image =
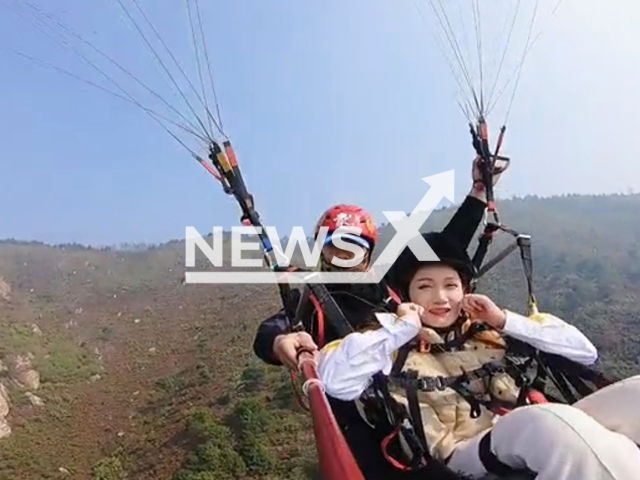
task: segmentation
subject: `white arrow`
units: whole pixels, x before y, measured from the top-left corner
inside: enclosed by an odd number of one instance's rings
[[[433,260],[437,262],[438,258],[426,241],[420,237],[420,229],[424,223],[443,198],[454,201],[454,169],[421,179],[431,186],[429,190],[415,207],[408,218],[404,212],[383,212],[396,230],[396,233],[374,264],[376,276],[381,279],[406,246],[409,245],[418,259],[424,261]]]
[[[454,201],[454,170],[423,178],[431,187],[413,210],[408,218],[404,212],[383,212],[397,232],[368,272],[291,272],[277,276],[274,272],[186,272],[186,283],[266,283],[283,282],[304,283],[312,281],[319,283],[366,283],[379,282],[384,276],[406,246],[410,247],[418,259],[424,261],[433,260],[437,262],[438,258],[428,244],[420,235],[420,229],[424,223],[443,198]]]

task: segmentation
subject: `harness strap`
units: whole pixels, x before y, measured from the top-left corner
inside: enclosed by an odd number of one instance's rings
[[[401,412],[395,407],[397,406],[390,394],[386,379],[381,372],[373,376],[373,389],[381,394],[386,415],[388,420],[391,425],[395,425],[397,423],[397,417],[401,416]]]
[[[461,324],[457,326],[457,335],[451,340],[447,341],[443,344],[429,344],[430,351],[434,353],[438,352],[442,353],[458,351],[468,340],[478,333],[488,330],[489,327],[482,323],[472,323],[465,333],[460,333]],[[420,342],[417,338],[403,345],[398,351],[398,354],[393,364],[391,372],[391,376],[395,376],[400,374],[410,351],[419,346]]]
[[[517,241],[515,241],[506,247],[498,254],[493,258],[482,266],[478,265],[475,267],[479,269],[476,279],[481,277],[492,268],[513,252],[518,246]],[[480,239],[480,243],[484,241],[485,237]],[[477,262],[481,263],[482,259],[481,257]],[[484,252],[479,253],[486,253],[486,247]],[[477,250],[476,255],[479,254]],[[480,246],[477,248],[480,249]],[[481,256],[484,257],[484,255]],[[475,261],[475,255],[474,258]]]
[[[291,322],[295,322],[291,327],[291,331],[296,332],[304,330],[304,325],[300,319],[304,317],[301,316],[302,307],[306,304],[306,300],[302,301],[305,297],[306,289],[301,296],[298,289],[291,289],[291,286],[282,282],[278,282],[279,286],[279,291],[284,311],[287,317]],[[274,272],[294,272],[299,270],[299,268],[294,266],[286,267],[274,266],[273,268]]]
[[[472,262],[476,269],[480,272],[480,268],[485,257],[488,251],[488,248],[493,239],[494,234],[499,228],[499,226],[495,224],[487,224],[484,231],[479,240],[478,246],[474,255],[472,259]],[[476,278],[479,278],[480,274],[479,272]]]
[[[550,368],[546,361],[538,355],[539,361],[538,360],[539,369],[543,372],[542,376],[551,380],[558,390],[564,399],[565,404],[566,403],[572,404],[578,401],[578,397],[572,391],[566,378],[562,376],[559,370]]]
[[[596,390],[611,384],[618,380],[614,378],[608,378],[600,372],[557,355],[545,353],[538,354],[538,361],[546,377],[548,375],[564,397],[567,402],[572,403],[576,402],[580,397],[588,396]],[[590,382],[594,385],[592,387],[586,382]],[[573,391],[578,394],[574,395]]]
[[[299,300],[295,312],[295,319],[299,321],[305,317],[308,312],[309,301],[311,294],[311,290],[305,286]]]
[[[416,380],[417,378],[417,372],[413,371],[412,370],[411,375],[413,377],[408,383],[406,387],[407,398],[409,410],[409,414],[414,425],[417,436],[420,441],[421,445],[425,452],[428,452],[427,440],[424,432],[421,412],[417,395],[418,388]]]
[[[616,382],[617,378],[606,376],[596,369],[580,364],[562,356],[540,351],[522,341],[509,337],[509,348],[518,355],[526,357],[530,360],[525,361],[522,370],[527,370],[530,363],[537,366],[535,373],[527,379],[530,393],[536,390],[544,395],[549,402],[574,404],[580,398],[591,394],[599,389]],[[554,394],[546,392],[548,382],[557,388],[561,398]]]
[[[484,467],[488,472],[493,473],[501,477],[507,476],[512,474],[517,470],[502,462],[498,458],[491,450],[491,436],[492,430],[489,430],[481,439],[478,446],[478,455]]]
[[[324,284],[315,284],[309,283],[308,285],[311,292],[317,301],[323,313],[322,324],[325,317],[327,318],[339,337],[343,337],[354,331],[353,328],[346,318],[344,314],[333,297]],[[322,348],[324,342],[324,338],[320,339],[319,347]],[[324,330],[324,325],[319,325],[319,329]],[[321,319],[319,315],[319,324]]]
[[[325,318],[329,320],[330,326],[331,324],[340,339],[355,331],[340,307],[334,297],[324,284],[307,283],[302,296],[298,304],[296,312],[297,318],[306,318],[297,315],[304,315],[305,310],[309,305],[310,301],[318,314],[318,345],[321,349],[324,346]],[[400,302],[400,296],[392,289],[383,280],[379,286],[386,291],[388,296],[382,300],[381,307],[385,310],[391,309],[394,312]],[[306,325],[306,330],[311,331],[310,325]]]
[[[537,313],[537,303],[534,292],[533,283],[533,263],[531,251],[531,236],[521,234],[517,236],[516,241],[520,250],[520,254],[525,277],[527,285],[529,314]]]
[[[452,388],[471,406],[469,415],[471,419],[475,419],[479,417],[482,413],[481,406],[482,404],[489,405],[485,398],[477,398],[482,396],[473,393],[465,386],[461,384],[453,385]]]
[[[514,364],[506,357],[505,359],[487,363],[480,367],[457,376],[420,376],[413,370],[389,375],[391,380],[396,386],[404,389],[409,396],[409,390],[414,388],[419,391],[428,392],[440,391],[451,388],[469,403],[471,410],[470,414],[471,418],[478,418],[481,413],[481,406],[485,406],[489,410],[499,415],[503,415],[515,408],[531,403],[539,403],[546,400],[542,394],[533,390],[531,380]],[[496,399],[490,389],[491,378],[498,373],[505,373],[513,377],[520,390],[519,395],[515,402]],[[484,384],[485,392],[481,393],[471,391],[467,384],[478,379]]]
[[[431,458],[426,447],[426,438],[423,443],[424,435],[424,431],[420,429],[416,432],[415,426],[410,415],[403,406],[399,404],[392,398],[388,388],[387,379],[381,374],[375,374],[373,380],[374,389],[382,395],[385,412],[394,430],[382,440],[381,447],[383,454],[388,461],[397,468],[404,470],[417,470],[425,461]],[[410,465],[405,465],[392,457],[388,452],[388,446],[391,440],[401,434],[411,453],[411,457],[409,460]],[[422,438],[419,437],[421,432]]]
[[[600,388],[610,385],[620,380],[621,379],[606,376],[602,373],[596,370],[575,362],[573,362],[562,356],[548,353],[543,354],[546,358],[548,363],[551,363],[560,367],[563,371],[571,376],[575,376],[592,382]]]
[[[409,354],[413,347],[412,343],[405,345],[398,350],[398,354],[392,366],[391,372],[391,376],[396,376],[401,374],[401,371],[407,359]]]
[[[432,348],[444,352],[452,352],[457,351],[468,341],[477,334],[487,330],[489,328],[486,324],[474,322],[469,327],[464,333],[461,333],[461,325],[458,325],[458,331],[454,339],[448,341],[441,345],[437,344],[432,346]]]
[[[446,376],[418,376],[416,370],[410,370],[406,372],[402,372],[397,375],[393,376],[393,382],[402,388],[407,388],[410,384],[415,383],[418,389],[425,392],[441,391],[453,387],[458,383],[466,381],[481,380],[486,377],[499,373],[506,372],[506,368],[502,362],[498,360],[493,362],[489,362],[476,369],[465,372],[461,375],[445,377]]]

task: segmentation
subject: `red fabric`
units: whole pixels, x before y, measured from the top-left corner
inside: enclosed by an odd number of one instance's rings
[[[303,351],[299,356],[300,360],[299,367],[303,374],[306,381],[305,386],[310,408],[313,424],[320,469],[324,480],[365,480],[346,441],[339,428],[323,390],[316,370],[315,363],[311,354]]]

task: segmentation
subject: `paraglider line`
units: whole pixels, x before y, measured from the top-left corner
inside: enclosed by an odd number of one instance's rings
[[[38,23],[37,25],[31,24],[38,30],[62,48],[67,47],[71,50],[90,66],[103,76],[119,90],[129,97],[130,101],[141,108],[146,109],[138,102],[124,89],[119,85],[105,72],[89,59],[75,47],[71,45],[60,31],[56,31],[51,25],[47,25],[42,17],[47,19],[57,25],[64,31],[84,43],[112,63],[149,92],[160,100],[186,122],[192,129],[188,129],[181,125],[154,112],[156,115],[194,135],[198,138],[202,140],[204,136],[196,133],[197,127],[188,119],[166,101],[158,94],[138,79],[125,68],[118,63],[91,43],[72,30],[63,23],[29,2],[24,2],[35,11],[30,13]],[[60,36],[62,40],[57,40],[51,36],[43,29],[46,25],[52,28],[56,34]],[[70,75],[92,85],[96,86],[93,83],[72,74]],[[104,90],[120,98],[123,98],[117,94],[107,89],[100,87]],[[14,11],[14,13],[28,22],[22,15]],[[58,72],[63,70],[57,68]],[[50,64],[49,67],[54,68]]]
[[[488,101],[488,105],[491,105],[491,100],[495,91],[501,71],[502,71],[503,65],[513,32],[515,26],[516,20],[521,3],[521,0],[518,0],[513,18],[511,24],[509,32],[502,55],[497,73],[492,87],[489,96]]]
[[[195,31],[193,27],[193,23],[190,5],[189,0],[185,0],[189,21],[190,30],[191,30],[194,49],[198,74],[202,90],[205,106],[208,110],[208,103],[202,72],[199,51],[197,43]],[[213,131],[213,127],[212,122],[209,116],[207,118],[210,130]]]
[[[513,79],[513,77],[519,69],[519,68],[535,45],[537,41],[540,37],[544,31],[544,28],[539,31],[534,39],[529,46],[525,50],[522,60],[519,65],[514,68],[507,81],[500,91],[498,95],[494,101],[492,106],[490,108],[490,112],[495,107],[498,101]],[[559,0],[553,10],[549,18],[549,22],[556,13],[561,4],[562,4],[563,0]]]
[[[208,71],[210,83],[214,98],[218,120],[219,128],[222,135],[226,137],[226,135],[224,132],[219,103],[215,86],[214,79],[211,68],[211,63],[209,59],[208,49],[206,39],[204,32],[203,24],[200,12],[199,4],[198,0],[194,0],[196,8],[196,12],[198,17],[198,21],[202,39],[203,41],[203,50],[205,55],[205,59]]]
[[[187,82],[204,108],[208,116],[216,126],[218,130],[222,133],[221,129],[212,115],[206,104],[199,95],[196,89],[186,74],[173,54],[160,35],[139,4],[138,0],[132,0],[132,1],[139,11],[158,39],[172,59],[180,72],[185,78]]]
[[[480,12],[480,8],[477,0],[472,4],[473,8],[474,23],[476,34],[476,40],[478,55],[479,76],[480,90],[480,111],[479,116],[483,116],[484,114],[483,70],[482,41],[481,17]]]
[[[31,61],[39,65],[44,68],[50,68],[84,83],[88,84],[126,102],[133,104],[145,111],[172,124],[177,127],[182,129],[186,132],[192,134],[205,143],[207,139],[191,129],[172,120],[144,106],[137,101],[126,92],[123,92],[131,98],[129,98],[112,91],[102,86],[57,66],[13,49],[8,49],[15,54]],[[194,152],[189,148],[190,153]]]
[[[468,71],[461,54],[460,49],[454,34],[450,34],[450,33],[445,26],[443,19],[438,12],[432,0],[429,0],[429,2],[451,47],[471,91],[475,105],[478,110],[478,114],[480,111],[480,105]],[[438,0],[440,7],[443,11],[442,14],[450,30],[452,31],[451,25],[448,19],[448,17],[440,0]]]
[[[539,3],[539,0],[536,0],[534,11],[531,22],[529,28],[526,46],[520,64],[514,87],[507,110],[505,117],[505,121],[502,123],[506,124],[513,104],[521,76],[525,59],[528,51],[528,47],[530,40],[532,31],[536,16]]]
[[[173,77],[162,60],[152,46],[140,28],[138,24],[124,5],[121,0],[116,0],[123,10],[144,41],[169,77],[187,105],[196,118],[198,122],[204,131],[207,132],[207,136],[211,142],[212,141],[211,134],[207,130],[207,129],[200,119]]]
[[[429,32],[433,34],[434,38],[440,49],[440,51],[450,70],[453,77],[457,84],[465,103],[464,106],[458,98],[457,102],[464,116],[470,121],[472,120],[469,112],[472,104],[465,92],[465,90],[459,77],[454,67],[451,59],[445,52],[445,48],[441,43],[441,39],[428,28]],[[414,0],[414,5],[424,24],[428,27],[427,22],[416,0]]]

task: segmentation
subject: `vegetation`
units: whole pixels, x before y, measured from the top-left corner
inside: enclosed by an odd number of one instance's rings
[[[32,359],[42,384],[36,393],[45,404],[36,408],[25,396],[24,390],[9,384],[11,436],[0,440],[0,479],[89,478],[96,480],[149,479],[194,480],[230,479],[307,480],[319,478],[310,420],[292,394],[291,380],[284,369],[267,366],[255,358],[251,347],[257,323],[280,308],[276,287],[257,285],[182,285],[184,244],[178,241],[152,246],[129,245],[97,249],[78,245],[48,246],[41,242],[0,241],[0,275],[11,288],[9,300],[0,297],[0,362],[13,354]],[[532,197],[498,202],[502,220],[518,231],[532,235],[535,287],[540,309],[557,315],[579,326],[599,348],[601,368],[620,377],[640,373],[640,224],[634,222],[640,207],[640,195],[594,196]],[[491,295],[499,305],[522,312],[526,304],[526,285],[517,251],[479,281],[479,291]],[[441,229],[453,213],[453,208],[434,211],[424,229]],[[513,239],[507,234],[498,232],[488,260]],[[378,253],[395,233],[393,227],[383,226]],[[7,383],[7,373],[0,373],[0,381]]]
[[[93,357],[84,349],[80,347],[61,340],[56,340],[49,345],[47,349],[47,355],[36,365],[42,382],[61,383],[69,384],[76,381],[89,379],[93,375],[98,374],[100,370],[99,366]]]
[[[110,456],[99,461],[92,469],[92,476],[93,480],[125,480],[127,476],[121,461],[117,456]]]
[[[243,459],[236,450],[235,440],[230,429],[215,418],[211,412],[202,408],[197,408],[190,413],[185,430],[187,434],[195,439],[196,445],[192,452],[187,456],[182,469],[174,475],[173,480],[182,480],[233,479],[245,474],[246,466]]]

